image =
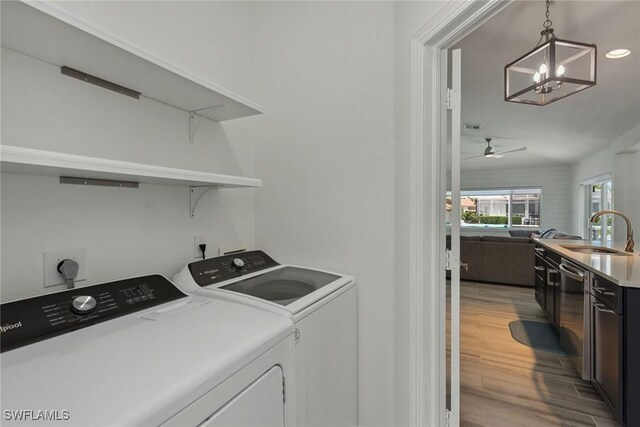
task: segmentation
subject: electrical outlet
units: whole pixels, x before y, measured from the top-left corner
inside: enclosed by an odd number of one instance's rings
[[[69,249],[44,252],[44,288],[48,287],[66,284],[66,283],[57,269],[58,264],[65,259],[72,259],[79,263],[78,275],[74,282],[86,281],[87,273],[86,249],[82,248],[77,248],[75,249]]]
[[[197,258],[202,259],[202,252],[199,246],[201,244],[207,244],[207,241],[206,236],[202,235],[195,235],[194,238],[194,258]],[[209,248],[207,247],[205,254],[209,251]]]

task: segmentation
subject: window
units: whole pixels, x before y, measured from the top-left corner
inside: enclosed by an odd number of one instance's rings
[[[540,204],[542,188],[528,188],[526,189],[503,189],[481,190],[469,190],[461,191],[461,227],[475,228],[538,228],[540,224]],[[449,221],[451,208],[451,196],[449,191],[447,195],[447,218]]]
[[[612,183],[611,179],[607,177],[597,182],[592,182],[584,185],[587,193],[586,198],[588,205],[587,213],[589,218],[596,212],[602,210],[608,210],[613,209],[612,188]],[[591,240],[602,241],[602,240],[609,241],[613,240],[613,220],[612,215],[603,215],[595,225],[587,221],[586,228],[587,235]]]

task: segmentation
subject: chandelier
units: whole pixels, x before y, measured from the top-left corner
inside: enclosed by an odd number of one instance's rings
[[[538,43],[534,49],[504,67],[504,97],[505,101],[535,105],[546,105],[588,88],[596,84],[596,45],[558,39],[555,35],[550,18],[550,0],[546,0],[546,16]]]

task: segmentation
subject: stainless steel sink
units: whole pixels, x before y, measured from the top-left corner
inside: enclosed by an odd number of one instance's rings
[[[632,256],[632,253],[627,253],[613,249],[599,246],[589,246],[567,245],[562,245],[562,247],[569,250],[573,252],[589,254],[609,255],[620,256]]]

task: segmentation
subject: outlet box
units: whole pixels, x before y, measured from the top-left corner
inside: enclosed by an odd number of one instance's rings
[[[224,246],[219,248],[219,255],[222,256],[234,253],[239,253],[247,251],[247,247],[243,245],[239,244],[233,244],[235,245],[230,245]]]
[[[207,241],[206,236],[202,235],[195,235],[194,238],[194,258],[202,259],[202,252],[200,249],[199,245],[202,244],[207,244]],[[205,252],[205,256],[211,249],[208,247],[207,247]]]
[[[57,268],[58,264],[65,259],[72,259],[79,263],[78,275],[74,282],[78,282],[86,280],[87,274],[86,249],[82,248],[77,248],[75,249],[69,249],[44,252],[44,288],[48,287],[66,284],[66,282],[58,271]]]

